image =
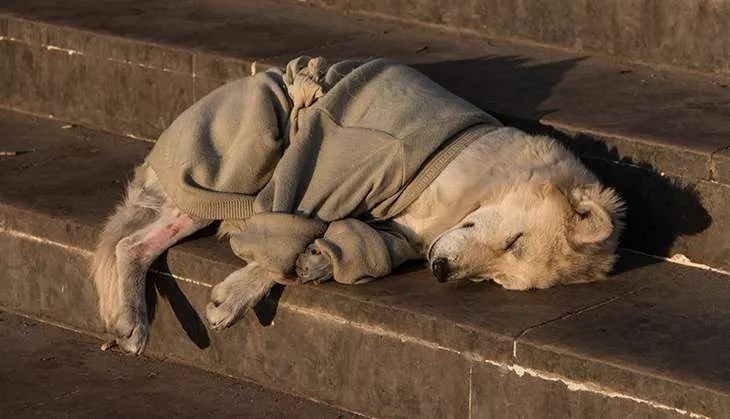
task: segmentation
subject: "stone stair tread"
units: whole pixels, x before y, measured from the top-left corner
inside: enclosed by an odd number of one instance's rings
[[[716,152],[730,146],[730,81],[715,75],[707,76],[675,72],[553,50],[445,32],[431,28],[341,13],[300,4],[272,0],[180,2],[169,0],[156,2],[153,7],[140,0],[105,2],[82,0],[61,7],[51,0],[6,0],[0,7],[0,13],[81,30],[89,30],[118,37],[115,48],[105,48],[112,40],[99,40],[82,32],[60,32],[51,27],[43,28],[11,18],[5,27],[8,39],[44,44],[89,54],[112,54],[118,60],[146,60],[144,65],[165,66],[173,71],[192,72],[200,79],[228,79],[241,76],[248,66],[232,66],[216,57],[234,58],[247,63],[257,61],[265,65],[280,65],[297,55],[323,55],[333,60],[358,56],[388,56],[412,64],[451,90],[487,110],[509,118],[527,119],[565,130],[614,138],[634,161],[641,158],[657,166],[658,170],[699,179],[714,178],[727,183],[730,173],[725,173],[727,155]],[[707,169],[709,156],[721,160],[712,174]],[[657,145],[664,147],[661,154],[650,147]]]
[[[0,311],[0,367],[2,371],[0,409],[5,417],[134,417],[157,418],[210,416],[220,418],[254,417],[258,418],[309,417],[340,419],[360,417],[341,410],[230,378],[169,362],[144,358],[134,358],[111,352],[103,353],[97,350],[98,344],[93,338],[30,319]]]
[[[730,305],[730,279],[726,275],[669,263],[634,254],[624,254],[616,275],[606,282],[523,293],[507,291],[491,284],[439,284],[418,264],[407,265],[389,277],[363,286],[326,285],[289,287],[281,291],[278,310],[330,320],[347,327],[468,357],[515,371],[524,368],[601,386],[616,392],[706,414],[730,411],[730,354],[719,349],[730,346]],[[0,149],[34,151],[0,159],[0,233],[20,243],[24,240],[62,248],[78,249],[86,258],[105,215],[121,195],[125,180],[152,144],[76,126],[64,130],[65,123],[4,111],[0,113]],[[197,237],[173,248],[154,269],[176,279],[180,300],[201,319],[209,288],[241,265],[224,243],[215,242],[211,237]],[[100,331],[89,289],[77,292],[82,301],[67,303],[81,306],[71,319],[51,304],[40,308],[26,305],[22,292],[8,291],[5,303],[0,290],[0,304],[17,311],[30,310],[32,314],[93,332]],[[202,331],[215,348],[215,362],[231,362],[238,357],[235,333],[258,325],[249,320],[218,336]],[[155,326],[162,337],[181,320],[167,317],[153,323],[152,353],[172,351],[163,338],[154,340]],[[52,272],[33,271],[40,281],[64,281]],[[59,263],[71,263],[67,256],[49,253],[25,256],[44,259],[61,258]],[[197,363],[201,350],[180,349],[188,362]],[[39,298],[68,298],[76,291],[62,288],[62,295]],[[23,262],[12,258],[7,277]],[[210,369],[224,368],[210,361]],[[189,329],[186,340],[195,339]],[[256,311],[259,322],[266,316]],[[378,359],[370,367],[378,369]],[[70,281],[67,288],[77,287]]]

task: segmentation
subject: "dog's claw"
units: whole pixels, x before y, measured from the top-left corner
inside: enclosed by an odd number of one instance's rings
[[[102,343],[101,347],[100,345],[100,350],[105,352],[111,349],[116,346],[117,346],[115,340],[110,340]]]
[[[305,251],[299,255],[295,264],[295,269],[298,278],[298,282],[303,284],[311,282],[317,284],[323,283],[332,279],[332,266],[330,261],[326,256],[322,254],[314,244],[310,244]]]
[[[136,355],[140,355],[144,350],[148,341],[149,335],[147,323],[140,318],[141,316],[134,313],[123,313],[115,317],[113,321],[107,322],[107,329],[114,339],[107,341],[101,346],[101,350],[105,351],[117,346],[124,352]]]
[[[206,307],[206,317],[212,329],[217,330],[221,330],[227,328],[244,315],[246,310],[245,308],[239,311],[230,309],[232,308],[228,305],[217,305],[211,302]]]
[[[246,312],[260,301],[268,292],[274,284],[273,280],[268,279],[267,272],[254,264],[250,264],[245,267],[233,273],[223,281],[215,286],[211,293],[211,301],[206,307],[206,317],[212,329],[217,330],[227,328],[244,316]]]
[[[148,335],[147,326],[140,323],[134,326],[131,332],[125,336],[115,334],[115,341],[117,346],[125,352],[134,355],[140,355],[145,349],[148,339]]]

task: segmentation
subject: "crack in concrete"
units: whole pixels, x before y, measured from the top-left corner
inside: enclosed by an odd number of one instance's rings
[[[614,296],[604,300],[566,313],[560,316],[535,324],[524,329],[514,336],[513,345],[513,358],[517,359],[517,347],[519,340],[525,336],[529,332],[556,322],[568,319],[581,314],[588,312],[626,297],[634,295],[648,288],[650,285],[645,285],[622,294]]]
[[[473,365],[471,364],[469,365],[468,376],[468,419],[472,419],[472,411],[473,389]]]
[[[728,271],[712,267],[708,265],[703,264],[690,261],[687,257],[681,254],[676,254],[672,257],[666,257],[654,255],[642,252],[637,250],[629,249],[622,248],[621,250],[635,254],[644,256],[663,261],[670,263],[677,264],[693,268],[700,269],[723,275],[730,276],[730,271]],[[687,259],[685,261],[681,258],[677,258],[677,256],[682,256]]]
[[[387,337],[437,350],[442,350],[459,355],[473,362],[482,362],[513,373],[521,377],[525,375],[545,381],[558,382],[563,384],[567,390],[574,392],[580,391],[612,398],[619,398],[650,406],[656,409],[674,412],[686,416],[699,419],[711,419],[706,416],[698,413],[664,404],[657,401],[649,400],[617,391],[589,381],[581,382],[550,372],[538,370],[512,363],[506,363],[484,358],[471,352],[464,352],[449,348],[427,340],[393,331],[379,326],[375,326],[352,320],[333,314],[314,309],[302,307],[283,302],[281,307],[293,312],[313,317],[321,321],[328,321],[345,326],[354,328],[366,333]],[[471,414],[473,384],[472,379],[473,368],[470,364],[469,373],[469,414]],[[610,300],[615,300],[630,293],[615,297]],[[602,304],[599,303],[590,307],[594,308]],[[632,292],[640,292],[643,287]]]
[[[485,363],[513,373],[522,378],[526,374],[531,377],[546,381],[558,382],[564,385],[567,390],[574,392],[584,392],[601,395],[605,397],[623,399],[650,406],[656,409],[669,411],[693,418],[700,419],[709,419],[711,418],[702,414],[671,406],[655,401],[645,399],[627,394],[621,393],[611,389],[592,382],[580,382],[552,373],[533,369],[515,364],[507,364],[486,360],[484,360]]]
[[[73,49],[50,44],[36,43],[32,43],[22,39],[9,36],[0,35],[0,41],[8,41],[32,47],[41,48],[51,51],[65,53],[70,56],[74,55],[91,57],[95,59],[104,60],[115,63],[134,66],[146,69],[160,71],[170,73],[186,75],[190,75],[191,73],[174,70],[164,67],[156,67],[152,65],[126,60],[110,57],[106,57],[87,53],[83,51]]]
[[[17,238],[61,248],[65,250],[75,252],[85,257],[90,257],[94,254],[91,250],[43,238],[15,230],[8,229],[0,225],[0,232],[8,235]]]
[[[153,268],[147,272],[167,277],[172,279],[190,283],[199,286],[206,288],[212,288],[213,285],[203,282],[195,280],[175,274],[168,272],[161,271]]]
[[[726,151],[730,151],[730,145],[721,147],[711,152],[709,157],[708,164],[708,180],[712,182],[717,182],[716,177],[717,173],[716,172],[717,170],[715,162],[715,156],[721,153]]]
[[[156,140],[143,137],[130,133],[124,133],[122,135],[132,139],[135,140],[141,141],[154,144],[156,143]]]
[[[626,297],[632,296],[648,288],[651,285],[645,285],[638,288],[619,295],[614,296],[605,300],[569,312],[562,315],[536,324],[528,327],[522,330],[513,337],[513,358],[517,359],[517,348],[519,340],[524,337],[527,333],[558,321],[565,320],[584,313],[588,312]],[[711,272],[730,276],[730,272],[708,266],[701,264],[689,262],[681,262],[675,259],[657,256],[630,249],[626,249],[622,248],[621,250],[640,255],[649,257],[671,263],[687,266],[693,268],[706,270]]]

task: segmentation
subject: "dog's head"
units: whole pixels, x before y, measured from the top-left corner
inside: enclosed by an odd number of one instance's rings
[[[497,199],[480,207],[468,215],[457,225],[438,236],[431,244],[428,251],[428,260],[434,274],[441,282],[459,279],[469,279],[474,281],[493,280],[507,289],[520,290],[549,287],[553,285],[588,282],[603,279],[613,266],[618,239],[623,226],[624,205],[614,190],[597,184],[588,184],[563,191],[548,181],[524,184],[506,191]]]

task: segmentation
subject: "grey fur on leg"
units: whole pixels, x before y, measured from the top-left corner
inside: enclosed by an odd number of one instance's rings
[[[146,170],[129,185],[125,199],[108,221],[99,239],[92,265],[92,273],[98,294],[100,314],[106,328],[114,337],[116,343],[125,351],[138,354],[144,350],[148,337],[148,323],[145,296],[145,279],[148,268],[159,255],[176,242],[210,223],[209,221],[194,219],[183,213],[164,195],[152,170]]]
[[[145,172],[143,176],[136,176],[128,186],[122,203],[118,205],[113,213],[106,222],[98,240],[91,266],[91,274],[97,291],[100,316],[107,330],[111,330],[114,326],[116,315],[119,311],[118,304],[120,298],[119,289],[116,285],[118,276],[116,251],[118,243],[127,236],[154,221],[164,198],[162,194],[154,187],[156,182],[151,179],[154,175]]]
[[[267,295],[275,283],[270,277],[268,272],[254,262],[232,273],[223,281],[214,287],[211,293],[211,301],[206,308],[206,318],[213,329],[220,329],[227,328],[241,318],[247,310],[254,306]]]

